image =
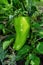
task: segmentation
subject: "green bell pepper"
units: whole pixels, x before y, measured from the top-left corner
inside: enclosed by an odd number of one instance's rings
[[[24,16],[17,16],[19,17],[15,17],[13,22],[14,24],[14,25],[16,32],[16,37],[13,47],[14,50],[18,50],[22,48],[26,41],[28,35],[30,31],[30,19],[27,15],[26,17]]]

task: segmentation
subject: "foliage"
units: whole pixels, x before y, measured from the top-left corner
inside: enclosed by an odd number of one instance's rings
[[[43,56],[43,0],[0,0],[0,60],[2,64],[3,65],[7,65],[5,64],[10,65],[17,65],[18,62],[24,59],[25,61],[24,60],[24,65],[40,65],[40,59],[39,54],[42,54]],[[23,16],[27,16],[31,19],[30,20],[31,25],[30,23],[31,28],[30,29],[30,33],[28,35],[26,41],[25,39],[25,43],[21,49],[17,51],[14,49],[13,48],[13,43],[15,42],[16,36],[16,32],[15,27],[13,23],[15,17],[17,16],[18,18],[19,15]],[[21,40],[22,42],[22,39]]]

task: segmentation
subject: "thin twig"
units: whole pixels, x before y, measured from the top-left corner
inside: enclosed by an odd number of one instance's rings
[[[6,28],[6,30],[7,30],[13,34],[15,33],[13,32],[9,29]]]
[[[43,39],[43,37],[38,39],[35,41],[35,43],[40,40]]]

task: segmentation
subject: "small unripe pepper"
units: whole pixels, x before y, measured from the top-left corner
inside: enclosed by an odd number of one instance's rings
[[[13,23],[14,21],[14,25],[16,32],[16,37],[15,42],[13,46],[13,49],[18,50],[22,48],[26,41],[26,39],[29,33],[30,29],[30,19],[27,15],[26,17],[24,16],[17,16],[19,17],[15,17]]]

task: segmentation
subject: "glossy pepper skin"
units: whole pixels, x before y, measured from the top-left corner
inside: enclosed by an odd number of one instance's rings
[[[18,50],[22,48],[26,41],[27,35],[29,34],[30,28],[30,22],[29,17],[19,16],[13,19],[15,20],[12,22],[14,22],[14,26],[16,31],[16,37],[15,42],[13,46],[13,49]]]

